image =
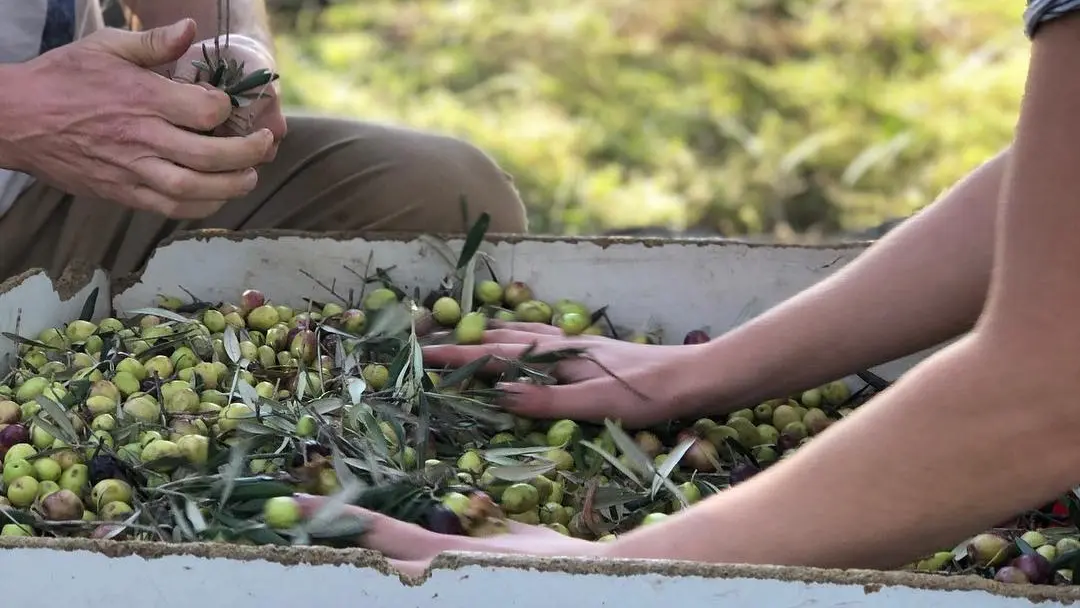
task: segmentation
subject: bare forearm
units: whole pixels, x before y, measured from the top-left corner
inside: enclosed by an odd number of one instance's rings
[[[31,98],[26,91],[31,83],[27,82],[27,64],[0,64],[0,82],[20,82],[22,87],[0,87],[0,169],[19,171],[25,171],[30,168],[23,165],[18,154],[15,129],[20,126],[26,128],[28,119],[26,109]]]
[[[970,329],[980,313],[989,285],[994,247],[994,221],[1007,150],[981,166],[938,201],[897,228],[839,272],[708,345],[711,355],[699,358],[703,365],[721,362],[726,383],[710,401],[730,410],[807,388],[939,344]]]
[[[626,535],[610,547],[613,556],[701,560],[717,562],[836,567],[895,567],[936,550],[944,549],[1019,512],[1044,503],[1068,489],[1074,481],[1078,453],[1073,439],[1080,430],[1080,412],[1072,398],[1080,387],[1064,353],[1025,351],[972,334],[927,359],[891,388],[778,465],[670,520]],[[1030,459],[1004,455],[1045,453],[1045,446],[1060,446],[1057,456],[1040,459],[1037,474],[1032,472]],[[792,516],[792,505],[798,504],[799,517]]]
[[[218,0],[187,0],[180,2],[173,0],[129,0],[128,5],[138,17],[143,29],[148,29],[167,25],[185,17],[194,19],[198,27],[197,40],[203,40],[212,38],[224,32],[225,22],[218,26]],[[227,3],[228,11],[229,33],[246,35],[256,39],[272,52],[274,47],[264,0],[231,0]]]

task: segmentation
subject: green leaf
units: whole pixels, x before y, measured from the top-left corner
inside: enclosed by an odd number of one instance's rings
[[[461,303],[462,310],[467,312],[473,310],[474,304],[476,276],[477,261],[474,257],[466,265],[462,284]]]
[[[336,517],[319,523],[310,523],[302,529],[310,538],[323,540],[338,539],[354,539],[362,535],[370,529],[370,523],[369,518],[353,513],[344,513]]]
[[[42,395],[38,395],[35,400],[47,414],[54,424],[58,426],[63,433],[61,437],[64,441],[72,445],[76,445],[79,443],[78,434],[72,423],[62,408],[54,401]]]
[[[350,508],[364,490],[364,486],[355,476],[349,475],[343,479],[339,479],[342,489],[330,497],[316,510],[302,527],[310,535],[312,530],[317,530],[320,526],[324,526],[343,515],[348,514]]]
[[[506,481],[515,482],[523,482],[532,480],[555,469],[557,465],[553,462],[511,466],[492,466],[487,469],[495,478]]]
[[[173,520],[183,540],[192,541],[196,540],[196,532],[186,517],[183,511],[179,505],[179,501],[174,497],[170,497],[168,503],[173,516]]]
[[[231,95],[240,94],[252,89],[268,85],[278,79],[279,75],[264,68],[253,72],[249,74],[234,84],[226,88],[225,92]]]
[[[345,402],[341,399],[336,397],[331,397],[327,398],[319,399],[310,403],[309,408],[316,413],[320,415],[326,415],[340,410],[345,406]]]
[[[268,436],[273,435],[279,435],[279,431],[265,425],[249,420],[242,420],[238,423],[236,428],[244,432],[256,435]]]
[[[294,495],[295,489],[291,486],[281,482],[266,478],[242,478],[236,480],[229,498],[234,501],[263,500],[276,497]]]
[[[628,468],[614,456],[599,446],[591,442],[582,439],[579,443],[587,448],[592,450],[597,453],[616,469],[629,479],[640,486],[644,486],[637,474]]]
[[[650,492],[652,497],[655,497],[659,489],[670,476],[687,452],[694,444],[698,440],[695,438],[690,438],[683,441],[672,450],[659,468],[656,476],[653,480]],[[689,505],[680,491],[676,491],[675,494],[685,506]]]
[[[127,314],[132,316],[143,315],[151,315],[163,318],[172,321],[183,323],[189,323],[192,319],[188,318],[169,310],[157,307],[148,307],[127,311]]]
[[[224,505],[228,501],[230,497],[237,479],[244,469],[246,458],[248,452],[247,447],[244,443],[237,443],[230,451],[230,458],[222,473],[222,484],[223,488],[221,493],[220,504]]]
[[[487,212],[483,212],[467,234],[456,268],[460,270],[466,267],[472,260],[479,248],[489,227],[491,218]],[[461,204],[465,204],[463,196]]]
[[[60,439],[71,445],[77,445],[77,441],[73,443],[69,438],[65,438],[65,432],[60,428],[54,425],[42,416],[41,411],[33,416],[34,424],[38,425],[43,430],[55,438]]]
[[[1018,537],[1014,540],[1016,545],[1022,554],[1028,555],[1037,553],[1033,547],[1022,538]]]
[[[471,379],[493,359],[492,355],[486,355],[474,360],[442,377],[437,388],[444,388],[458,385],[467,380]]]
[[[82,306],[79,319],[85,321],[91,321],[93,318],[100,289],[99,287],[95,287],[90,294]]]
[[[643,472],[655,473],[656,469],[653,460],[641,450],[635,441],[618,425],[610,419],[606,419],[604,423],[612,439],[623,455],[625,455]]]
[[[242,355],[236,330],[232,325],[227,325],[223,334],[223,345],[227,355],[232,363],[236,363],[240,361]]]
[[[556,449],[563,446],[550,447],[548,446],[530,446],[528,447],[517,447],[493,448],[482,451],[481,454],[485,459],[499,458],[531,455],[541,455],[546,453],[553,449]]]

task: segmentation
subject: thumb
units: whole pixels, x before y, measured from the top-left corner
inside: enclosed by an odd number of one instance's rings
[[[151,68],[177,61],[193,44],[196,33],[196,25],[192,19],[184,19],[172,25],[139,32],[132,32],[116,29],[102,30],[98,41],[105,50],[140,67]]]

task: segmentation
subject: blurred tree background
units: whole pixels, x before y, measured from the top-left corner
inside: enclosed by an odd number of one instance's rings
[[[1009,142],[1018,110],[1030,48],[1021,31],[1022,2],[998,0],[272,0],[286,104],[317,111],[390,122],[457,135],[483,148],[514,175],[529,209],[534,233],[585,234],[646,225],[719,231],[728,235],[764,233],[780,238],[857,230],[916,211]]]

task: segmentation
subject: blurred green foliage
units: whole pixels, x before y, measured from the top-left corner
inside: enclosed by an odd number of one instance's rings
[[[719,229],[727,234],[813,232],[856,229],[912,213],[1008,143],[1016,119],[1030,50],[1021,30],[1022,2],[999,0],[368,0],[332,5],[316,19],[277,27],[286,104],[349,116],[391,122],[458,135],[480,146],[513,174],[529,207],[533,232],[578,234],[643,225]]]

